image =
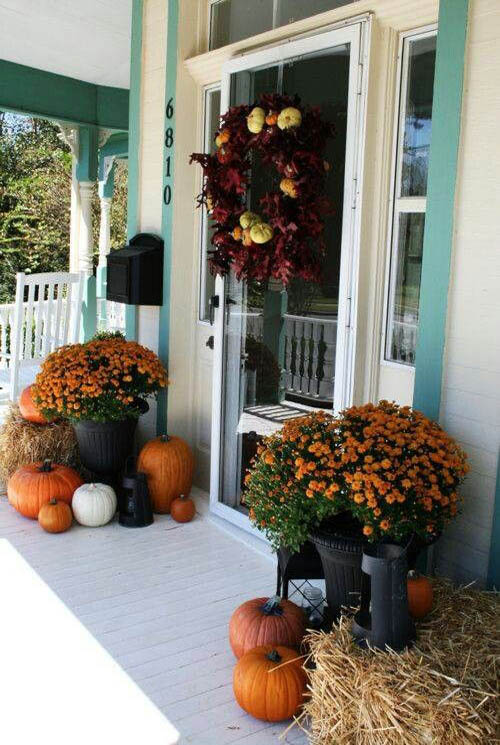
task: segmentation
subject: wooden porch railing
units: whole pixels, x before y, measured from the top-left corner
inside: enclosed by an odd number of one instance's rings
[[[285,314],[284,319],[285,326],[284,339],[284,358],[282,362],[282,379],[285,395],[297,397],[305,400],[327,402],[333,400],[336,340],[337,334],[337,319],[333,318],[309,317]]]
[[[333,401],[336,341],[337,335],[337,319],[329,317],[314,317],[284,314],[284,323],[283,354],[279,362],[282,371],[281,382],[285,397],[301,399],[306,403],[319,402],[323,403]],[[263,331],[263,317],[261,312],[251,311],[245,314],[246,333],[262,341]]]

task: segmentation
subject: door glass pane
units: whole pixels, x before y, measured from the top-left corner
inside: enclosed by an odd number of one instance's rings
[[[400,213],[399,218],[399,229],[394,271],[392,283],[394,288],[391,308],[389,313],[388,332],[387,336],[388,342],[387,356],[390,360],[414,366],[419,309],[419,301],[425,214],[421,213]]]
[[[401,196],[425,196],[427,191],[427,180],[430,142],[436,45],[436,36],[432,36],[409,41],[408,58],[408,79],[406,95],[404,124],[403,126]]]
[[[215,278],[210,271],[208,263],[208,252],[210,248],[211,226],[211,220],[205,209],[202,209],[201,249],[200,264],[200,293],[199,316],[200,320],[207,321],[209,317],[209,301],[211,296],[215,294]],[[221,102],[220,88],[206,91],[205,96],[205,125],[204,152],[214,153],[215,148],[214,138],[219,126]]]
[[[333,9],[350,4],[356,0],[220,0],[211,5],[210,24],[210,49],[215,49],[296,21]]]
[[[348,46],[341,46],[320,55],[310,55],[264,69],[245,70],[231,77],[231,105],[252,102],[265,92],[280,92],[299,95],[304,104],[320,106],[323,118],[335,123],[336,136],[330,141],[325,156],[331,165],[326,191],[334,205],[334,212],[324,223],[327,250],[319,283],[294,280],[287,288],[273,280],[266,282],[238,282],[232,274],[225,281],[225,308],[223,382],[223,442],[221,457],[221,498],[224,503],[242,511],[241,492],[244,476],[261,437],[280,428],[285,420],[317,408],[332,408],[333,402],[342,223],[345,151],[350,50]],[[278,191],[280,176],[270,168],[264,168],[255,157],[252,163],[251,192],[248,196],[248,209],[260,212],[260,200],[266,191]]]

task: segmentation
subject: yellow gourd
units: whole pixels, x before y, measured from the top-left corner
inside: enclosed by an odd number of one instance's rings
[[[263,128],[265,121],[265,111],[260,107],[254,107],[250,113],[247,117],[247,126],[250,132],[257,134],[261,132]]]
[[[269,224],[265,223],[258,223],[253,225],[250,229],[250,236],[253,242],[259,244],[263,244],[267,242],[272,239],[273,235],[273,229]]]
[[[240,225],[244,230],[261,221],[260,217],[256,214],[250,211],[245,211],[239,218]]]
[[[278,117],[277,124],[280,129],[283,130],[300,126],[302,119],[302,114],[297,108],[293,107],[287,107],[281,111]]]

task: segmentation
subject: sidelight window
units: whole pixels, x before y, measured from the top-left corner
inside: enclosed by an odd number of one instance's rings
[[[393,173],[392,220],[390,242],[390,255],[386,299],[386,312],[384,357],[386,361],[414,367],[419,314],[420,287],[425,220],[429,155],[431,135],[433,92],[436,46],[436,31],[421,33],[404,34],[401,41],[400,56],[398,114]]]

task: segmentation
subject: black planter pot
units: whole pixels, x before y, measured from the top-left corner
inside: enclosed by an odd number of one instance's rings
[[[120,473],[124,468],[128,457],[133,454],[134,446],[134,439],[138,418],[128,418],[120,421],[98,422],[87,420],[73,422],[73,426],[78,443],[82,465],[90,472],[92,476],[106,483],[115,484]],[[146,404],[141,404],[142,413],[146,412],[150,407]]]
[[[338,528],[332,523],[322,525],[310,535],[310,540],[315,546],[321,558],[325,577],[325,583],[327,602],[331,616],[336,619],[339,615],[342,606],[358,606],[361,589],[361,564],[363,548],[366,542],[362,537],[357,535],[357,526],[350,527],[347,520],[339,521]]]
[[[341,513],[331,520],[320,525],[310,536],[310,540],[315,546],[321,558],[324,570],[327,602],[331,615],[335,618],[339,616],[342,606],[359,606],[362,577],[361,565],[363,552],[363,548],[371,544],[363,537],[360,523],[346,513]],[[427,544],[417,537],[413,537],[406,546],[407,552],[408,569],[414,569],[419,553]]]

